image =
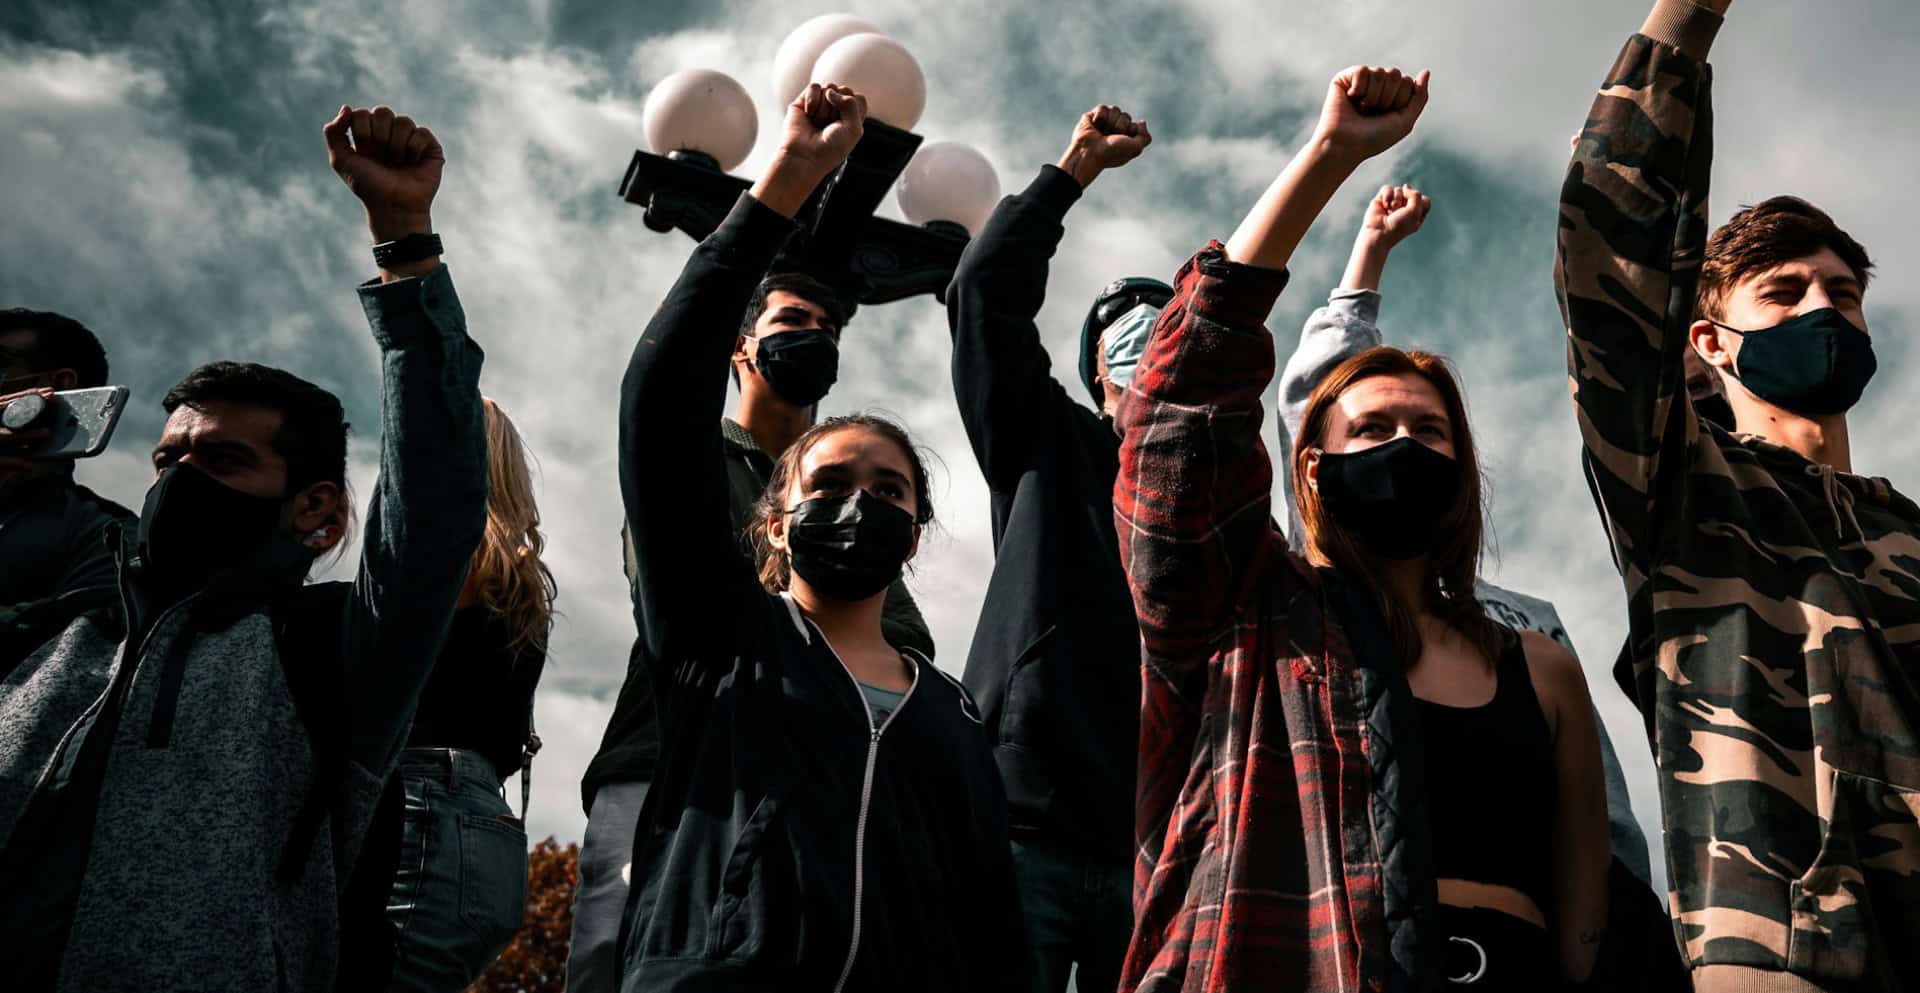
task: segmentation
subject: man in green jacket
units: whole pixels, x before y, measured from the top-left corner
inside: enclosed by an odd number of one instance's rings
[[[1862,302],[1871,267],[1864,249],[1816,207],[1786,196],[1748,207],[1708,238],[1711,131],[1709,47],[1730,0],[1659,0],[1641,32],[1627,42],[1590,111],[1562,192],[1556,279],[1569,334],[1568,365],[1586,465],[1628,595],[1630,629],[1621,677],[1646,717],[1656,751],[1676,934],[1700,991],[1914,990],[1920,985],[1920,760],[1920,509],[1885,480],[1853,474],[1848,415],[1876,367]],[[1690,348],[1716,373],[1737,421],[1733,433],[1701,420],[1688,396],[1682,355]]]

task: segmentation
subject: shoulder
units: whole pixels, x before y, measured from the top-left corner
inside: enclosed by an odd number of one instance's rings
[[[1575,656],[1555,639],[1537,631],[1524,630],[1517,632],[1533,686],[1542,706],[1555,726],[1559,727],[1559,717],[1573,707],[1590,708],[1591,704],[1583,670]]]

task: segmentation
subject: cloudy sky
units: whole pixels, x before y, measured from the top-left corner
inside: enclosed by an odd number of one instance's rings
[[[111,452],[82,469],[83,481],[137,507],[164,389],[199,361],[230,357],[283,364],[340,392],[360,430],[354,476],[365,493],[378,428],[375,354],[351,289],[372,271],[357,205],[327,169],[319,128],[340,104],[388,103],[436,129],[450,159],[435,217],[475,335],[489,351],[484,387],[513,413],[542,462],[541,494],[564,611],[537,711],[547,748],[536,765],[531,833],[576,840],[584,828],[576,781],[599,740],[632,635],[619,564],[613,421],[619,375],[633,340],[692,245],[682,236],[650,233],[614,190],[640,137],[640,106],[651,84],[682,67],[718,68],[742,81],[758,100],[763,141],[739,172],[753,175],[770,156],[771,57],[785,33],[811,15],[844,8],[877,22],[919,56],[929,79],[922,135],[980,147],[1011,192],[1057,154],[1076,116],[1095,102],[1116,102],[1151,121],[1158,141],[1138,163],[1105,177],[1073,213],[1042,318],[1051,352],[1067,357],[1090,295],[1119,274],[1168,274],[1206,238],[1225,235],[1312,124],[1327,77],[1354,61],[1434,69],[1433,104],[1412,139],[1345,189],[1297,256],[1293,286],[1270,321],[1284,348],[1336,277],[1367,194],[1385,180],[1416,183],[1436,200],[1426,231],[1399,249],[1384,281],[1388,338],[1443,350],[1461,364],[1493,481],[1498,583],[1554,600],[1570,627],[1648,823],[1656,816],[1644,738],[1608,671],[1623,634],[1622,599],[1580,476],[1550,274],[1555,195],[1569,140],[1621,39],[1641,22],[1643,0],[1287,3],[955,0],[940,4],[658,0],[441,3],[25,0],[0,10],[0,305],[63,310],[98,330],[136,401]],[[1882,279],[1868,297],[1882,371],[1855,421],[1858,468],[1920,489],[1920,392],[1907,385],[1920,368],[1911,336],[1920,205],[1909,190],[1920,141],[1904,66],[1920,33],[1920,10],[1904,0],[1769,4],[1740,0],[1718,45],[1716,223],[1741,203],[1792,191],[1826,206],[1875,253]],[[861,311],[828,410],[888,409],[945,457],[936,485],[945,534],[926,545],[915,584],[948,668],[959,671],[991,562],[985,492],[954,414],[943,311],[927,297]]]

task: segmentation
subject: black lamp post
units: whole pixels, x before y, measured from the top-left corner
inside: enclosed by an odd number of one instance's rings
[[[817,189],[798,217],[801,229],[785,250],[778,267],[805,271],[843,291],[849,299],[865,304],[885,303],[926,293],[940,298],[969,239],[965,229],[957,223],[938,221],[920,227],[873,215],[923,141],[919,135],[871,119],[846,163]],[[646,226],[660,232],[678,229],[698,241],[713,232],[750,181],[721,172],[712,156],[683,150],[663,156],[636,150],[619,188],[623,200],[643,207]]]

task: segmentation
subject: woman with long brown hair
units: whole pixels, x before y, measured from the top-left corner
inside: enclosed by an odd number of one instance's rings
[[[390,990],[447,993],[467,988],[510,940],[522,922],[526,888],[527,844],[524,825],[503,796],[502,781],[516,771],[530,773],[533,699],[544,666],[557,586],[541,556],[544,547],[528,452],[514,424],[495,402],[484,402],[489,462],[488,520],[439,659],[423,694],[397,771],[405,796],[398,860],[386,914],[396,933]]]
[[[1226,243],[1212,243],[1184,267],[1115,418],[1122,437],[1115,521],[1144,640],[1136,926],[1121,989],[1212,991],[1259,984],[1342,993],[1456,983],[1482,990],[1544,990],[1588,977],[1604,916],[1608,834],[1591,707],[1577,663],[1551,639],[1515,634],[1490,620],[1472,595],[1482,539],[1480,471],[1459,387],[1435,356],[1376,347],[1339,365],[1313,394],[1296,448],[1296,488],[1312,561],[1295,556],[1271,515],[1272,464],[1260,439],[1262,399],[1276,368],[1273,340],[1262,325],[1286,281],[1285,265],[1318,214],[1353,169],[1407,135],[1427,100],[1427,76],[1356,65],[1332,80],[1318,129]]]
[[[1415,700],[1417,741],[1423,757],[1426,824],[1430,833],[1444,979],[1496,990],[1550,988],[1559,978],[1584,979],[1592,969],[1606,918],[1610,853],[1597,731],[1582,672],[1566,649],[1541,632],[1514,630],[1492,619],[1474,594],[1484,532],[1482,485],[1464,398],[1443,358],[1384,346],[1365,351],[1340,364],[1311,394],[1297,441],[1293,488],[1309,559],[1370,598]]]

